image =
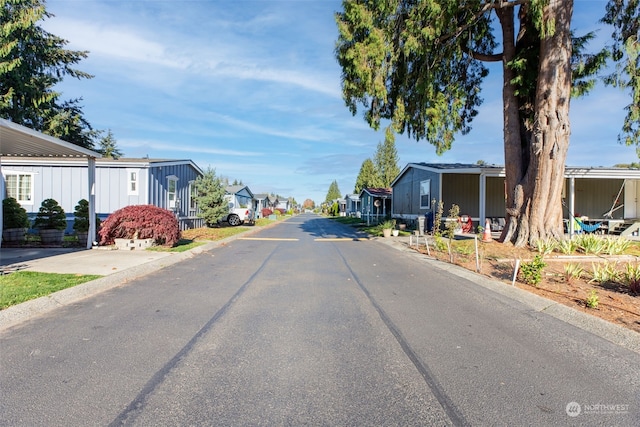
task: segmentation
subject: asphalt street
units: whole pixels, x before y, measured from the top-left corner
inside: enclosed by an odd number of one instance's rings
[[[573,325],[521,301],[438,268],[381,243],[360,237],[353,229],[313,215],[299,215],[272,227],[187,259],[15,326],[0,333],[0,426],[189,425],[353,425],[362,426],[411,425],[640,425],[640,354]]]

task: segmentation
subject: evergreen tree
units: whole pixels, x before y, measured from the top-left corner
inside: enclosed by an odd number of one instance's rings
[[[203,176],[199,176],[194,183],[196,193],[194,197],[199,209],[198,217],[203,218],[208,228],[216,225],[220,219],[228,214],[228,204],[224,197],[226,193],[225,186],[219,177],[217,177],[214,169],[208,168],[205,172]]]
[[[380,183],[380,187],[389,188],[392,182],[400,172],[398,165],[399,160],[395,144],[395,139],[392,128],[388,127],[385,132],[385,138],[384,142],[378,143],[377,149],[374,160],[375,162],[376,170]]]
[[[123,154],[117,146],[117,143],[113,135],[111,130],[109,129],[106,136],[102,137],[99,142],[99,146],[98,150],[104,157],[109,158],[116,159],[121,158]]]
[[[87,56],[87,52],[68,50],[64,48],[68,41],[47,32],[39,26],[37,22],[53,16],[46,11],[44,0],[0,0],[0,117],[86,148],[92,148],[97,134],[84,117],[78,99],[64,101],[60,100],[61,93],[54,91],[54,86],[62,81],[65,76],[77,78],[90,78],[93,76],[72,67]]]
[[[326,197],[325,202],[330,203],[332,203],[334,199],[338,199],[341,197],[341,193],[339,189],[338,184],[336,180],[334,180],[331,184],[327,193]]]
[[[354,191],[355,194],[359,194],[364,188],[377,188],[382,187],[381,181],[376,169],[375,165],[371,159],[367,158],[362,164],[359,173],[357,177],[355,186]]]

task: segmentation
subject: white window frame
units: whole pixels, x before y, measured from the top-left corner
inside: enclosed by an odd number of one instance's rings
[[[7,177],[12,176],[17,176],[16,182],[17,184],[16,192],[16,196],[20,195],[19,194],[20,181],[21,181],[20,177],[25,176],[29,176],[29,185],[27,199],[20,199],[19,197],[15,197],[18,203],[22,205],[34,205],[34,177],[35,173],[31,172],[17,171],[3,170],[2,172],[4,177],[5,185],[5,197],[14,197],[10,194]]]
[[[431,207],[431,179],[427,179],[427,180],[420,181],[419,187],[420,193],[420,208],[423,209],[430,209]],[[423,203],[424,196],[427,196],[426,200],[428,202],[426,206]]]
[[[194,196],[195,194],[196,189],[195,185],[195,181],[189,181],[189,187],[188,191],[189,199],[189,203],[188,203],[190,215],[191,215],[192,211],[194,215],[196,214],[198,210],[198,206]]]
[[[178,177],[174,175],[167,176],[167,203],[168,209],[172,210],[178,207],[177,203],[178,197]],[[171,191],[171,186],[173,182],[174,188],[174,192]],[[173,194],[173,199],[172,197]]]
[[[139,195],[140,169],[127,169],[127,194],[130,196],[135,196]]]

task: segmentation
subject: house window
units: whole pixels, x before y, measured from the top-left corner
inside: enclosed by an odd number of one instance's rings
[[[420,182],[420,209],[430,209],[431,200],[430,187],[430,180],[425,180]]]
[[[167,193],[168,201],[168,209],[175,209],[177,206],[177,184],[178,178],[175,176],[169,176],[168,179]]]
[[[128,169],[127,171],[128,181],[128,195],[138,195],[138,193],[139,181],[138,183],[139,174],[137,170],[132,170]]]
[[[190,182],[189,185],[189,202],[190,216],[192,211],[193,212],[194,216],[197,211],[197,203],[196,199],[197,195],[197,190],[195,185],[194,182]]]
[[[33,204],[33,174],[17,173],[13,173],[9,172],[5,174],[6,190],[6,196],[15,198],[20,204]]]

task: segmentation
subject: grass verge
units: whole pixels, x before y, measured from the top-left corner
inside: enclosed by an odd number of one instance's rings
[[[0,276],[0,309],[4,309],[10,306],[40,297],[45,296],[57,291],[78,285],[102,277],[99,275],[87,275],[65,274],[45,273],[26,271],[20,271],[5,275]]]

